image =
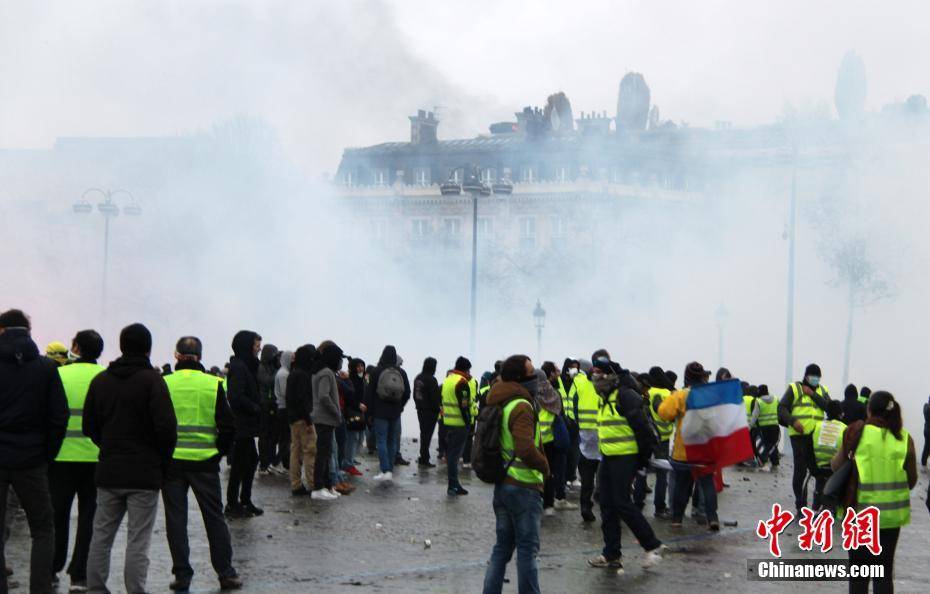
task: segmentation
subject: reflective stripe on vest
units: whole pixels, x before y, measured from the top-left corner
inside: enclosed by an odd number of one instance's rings
[[[778,424],[777,411],[778,402],[773,398],[771,402],[766,403],[763,399],[759,398],[757,401],[759,406],[759,415],[757,421],[758,426],[762,427],[769,426],[774,426]]]
[[[452,373],[445,378],[441,388],[442,402],[443,424],[447,426],[458,427],[465,427],[465,422],[459,404],[456,392],[456,388],[460,381],[465,381],[464,377],[456,373]]]
[[[477,396],[478,396],[478,383],[475,378],[471,378],[468,382],[469,386],[470,412],[472,424],[477,418],[479,408]]]
[[[841,446],[846,425],[839,421],[833,420],[826,420],[817,424],[812,435],[812,440],[814,451],[816,465],[821,468],[830,466],[831,460]]]
[[[573,398],[566,390],[561,377],[557,377],[557,388],[561,397],[563,410],[566,416],[567,417],[573,420],[575,419],[575,414]]]
[[[858,506],[862,508],[872,505],[880,510],[880,528],[895,528],[908,524],[910,520],[910,491],[904,464],[908,449],[908,431],[901,429],[902,438],[898,441],[889,430],[866,424],[854,457],[859,477],[859,485],[857,493]]]
[[[542,444],[544,445],[553,441],[554,438],[552,427],[556,415],[544,409],[540,409],[538,416],[538,426]]]
[[[788,431],[789,436],[804,435],[811,434],[817,425],[824,417],[823,411],[814,403],[813,399],[804,393],[800,383],[792,383],[792,387],[794,399],[790,414],[802,423],[803,433],[799,433],[791,426]],[[822,397],[824,394],[823,387],[819,385],[815,392]]]
[[[545,481],[542,472],[531,468],[514,454],[514,439],[509,427],[510,414],[517,405],[522,402],[529,404],[527,400],[520,398],[515,398],[504,406],[501,431],[501,445],[504,467],[510,466],[507,470],[507,475],[518,481],[530,484],[541,484]],[[539,423],[537,422],[535,428],[534,443],[538,449],[542,446]]]
[[[619,411],[617,407],[618,396],[619,392],[615,390],[598,410],[597,421],[597,427],[599,447],[601,453],[606,456],[630,455],[638,453],[638,448],[633,431],[627,420]]]
[[[217,430],[215,421],[217,389],[220,382],[218,378],[195,369],[178,370],[164,378],[168,387],[178,424],[178,440],[173,456],[176,460],[199,461],[207,460],[219,454],[216,445]]]
[[[600,399],[592,383],[583,372],[579,372],[573,380],[573,386],[577,393],[578,423],[580,429],[587,430],[597,430],[598,411]]]
[[[99,450],[90,438],[84,436],[82,429],[83,410],[86,397],[89,386],[94,377],[105,369],[101,365],[89,363],[75,363],[57,368],[60,376],[68,402],[70,413],[65,438],[54,461],[61,462],[83,462],[92,463],[98,461]]]
[[[672,393],[666,389],[653,387],[649,389],[649,409],[655,425],[659,433],[659,437],[660,441],[668,441],[673,433],[675,424],[674,421],[664,421],[658,414],[656,410],[663,400]],[[656,402],[658,399],[658,405]]]

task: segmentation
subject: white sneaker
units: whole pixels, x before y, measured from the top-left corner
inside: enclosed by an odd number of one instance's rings
[[[554,503],[554,508],[558,510],[574,510],[578,509],[578,505],[567,501],[566,499],[556,499]]]
[[[373,477],[373,480],[380,481],[392,481],[393,477],[392,472],[388,471],[389,472],[383,472],[378,474]]]
[[[575,480],[570,483],[572,488],[575,489],[580,489],[582,485],[580,481],[581,480]]]
[[[333,497],[334,498],[338,498],[342,496],[342,495],[333,489],[332,488],[327,490]]]
[[[647,569],[652,568],[659,564],[663,559],[662,554],[668,551],[668,547],[663,544],[656,548],[645,553],[642,563],[642,568]]]
[[[333,500],[337,498],[325,489],[319,489],[312,491],[310,495],[311,499],[326,500]]]
[[[269,470],[279,475],[289,475],[289,470],[284,468],[282,464],[278,464],[278,465],[269,467]]]
[[[555,512],[554,508],[549,507],[544,509],[544,516],[549,517],[554,516]]]
[[[463,469],[470,470],[472,467],[473,466],[469,463],[467,462],[463,464]]]

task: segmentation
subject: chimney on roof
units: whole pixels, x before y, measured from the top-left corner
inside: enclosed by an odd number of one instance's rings
[[[411,144],[433,144],[437,142],[437,130],[439,121],[433,112],[427,112],[422,109],[418,111],[416,116],[408,116],[411,123]]]

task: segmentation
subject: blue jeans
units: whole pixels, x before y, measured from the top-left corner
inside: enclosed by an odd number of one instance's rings
[[[506,567],[516,548],[517,559],[518,593],[540,593],[536,558],[539,548],[539,530],[543,506],[541,493],[536,490],[499,483],[494,488],[493,506],[496,519],[496,533],[497,537],[486,572],[483,590],[484,594],[499,594],[502,590]]]
[[[346,470],[354,465],[355,456],[360,445],[364,437],[364,431],[347,431],[344,454],[344,458],[341,465],[342,470]]]
[[[387,419],[375,418],[373,422],[381,473],[392,472],[397,451],[398,440],[397,439],[400,429],[400,419]]]

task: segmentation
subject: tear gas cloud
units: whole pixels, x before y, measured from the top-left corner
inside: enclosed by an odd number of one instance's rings
[[[190,333],[204,338],[206,364],[223,364],[236,329],[252,328],[281,348],[335,339],[346,352],[374,363],[384,344],[395,344],[412,374],[428,354],[440,359],[440,372],[468,349],[469,253],[400,255],[371,240],[369,222],[325,180],[336,168],[343,148],[405,139],[410,112],[442,105],[440,138],[470,138],[558,89],[566,92],[576,110],[614,110],[618,81],[629,70],[642,71],[662,114],[682,130],[712,128],[717,120],[759,129],[780,139],[770,167],[718,160],[705,171],[701,187],[672,199],[622,201],[606,214],[579,210],[559,213],[590,235],[582,243],[570,233],[554,252],[522,257],[481,249],[475,371],[514,351],[537,357],[532,311],[538,298],[547,311],[542,357],[559,362],[606,346],[621,364],[638,370],[657,364],[679,371],[692,359],[716,368],[722,323],[723,361],[738,376],[781,392],[785,374],[787,252],[792,175],[798,200],[793,377],[810,361],[820,362],[834,397],[841,397],[846,335],[850,334],[849,381],[890,390],[903,401],[909,430],[919,429],[920,407],[930,392],[923,373],[927,355],[926,276],[930,130],[926,111],[904,112],[905,99],[930,92],[930,29],[918,1],[874,8],[788,2],[765,8],[718,3],[578,6],[556,3],[481,3],[464,4],[347,2],[274,3],[99,2],[93,10],[68,3],[0,3],[0,220],[4,221],[2,307],[20,306],[33,316],[37,342],[66,341],[81,327],[104,328],[107,360],[116,356],[117,329],[137,319],[151,326],[156,340],[153,363],[169,362],[175,338]],[[120,216],[111,223],[108,310],[103,321],[100,302],[103,216],[75,216],[71,205],[93,187],[129,189],[144,213],[138,217]],[[840,124],[834,104],[838,69],[848,49],[861,57],[868,89],[856,123]],[[841,140],[842,168],[817,165],[825,129]],[[155,138],[143,148],[99,138]],[[699,156],[699,145],[675,148]]]

